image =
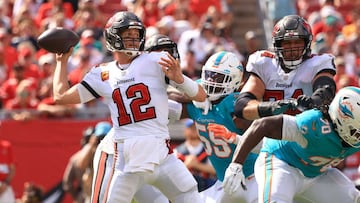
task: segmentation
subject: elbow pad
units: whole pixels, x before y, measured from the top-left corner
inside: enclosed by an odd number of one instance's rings
[[[234,115],[239,118],[244,119],[246,119],[243,116],[243,110],[250,100],[255,100],[257,99],[255,95],[249,92],[243,92],[245,93],[240,93],[238,97],[235,102],[234,111]]]

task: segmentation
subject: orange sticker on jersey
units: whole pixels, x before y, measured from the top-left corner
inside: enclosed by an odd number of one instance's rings
[[[109,78],[109,71],[104,71],[102,72],[101,73],[101,77],[102,81],[108,80]]]

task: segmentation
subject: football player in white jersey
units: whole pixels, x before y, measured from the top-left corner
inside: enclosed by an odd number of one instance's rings
[[[113,171],[105,196],[104,202],[111,203],[130,203],[135,193],[145,184],[155,185],[172,203],[201,202],[195,180],[184,164],[171,153],[169,146],[168,113],[167,82],[185,94],[191,99],[197,101],[204,101],[207,95],[201,86],[182,74],[179,62],[166,52],[141,53],[144,47],[145,39],[145,27],[139,18],[131,12],[123,11],[114,14],[108,21],[105,27],[104,34],[107,49],[114,53],[114,61],[94,67],[87,73],[79,84],[69,87],[67,80],[67,63],[71,52],[56,55],[57,61],[54,76],[54,99],[57,104],[69,104],[84,103],[102,96],[109,107],[114,130],[114,158]]]
[[[101,141],[96,150],[93,161],[94,170],[94,174],[92,188],[92,203],[102,203],[111,172],[112,165],[113,161],[114,149],[113,145],[114,133],[113,128],[108,135]],[[155,34],[146,40],[145,47],[145,51],[166,51],[170,53],[174,58],[178,58],[179,56],[176,43],[172,41],[169,37],[159,34]],[[137,203],[168,203],[169,201],[158,189],[153,186],[146,184],[140,189],[135,193],[134,198]],[[168,100],[169,104],[169,123],[173,122],[180,119],[181,113],[181,105],[171,100]]]
[[[281,19],[274,27],[272,34],[272,40],[274,48],[274,52],[265,50],[256,52],[250,56],[247,64],[246,69],[251,75],[243,87],[237,100],[234,107],[234,112],[237,117],[252,120],[264,117],[283,113],[290,114],[300,113],[296,110],[292,110],[295,102],[291,102],[290,98],[297,99],[297,104],[299,108],[307,109],[318,106],[325,106],[329,104],[335,95],[336,85],[333,78],[336,72],[334,64],[334,57],[329,54],[315,55],[311,54],[312,31],[310,26],[306,20],[297,15],[289,15]],[[224,187],[231,187],[239,177],[237,176],[242,169],[241,165],[233,161],[226,171]],[[240,154],[234,153],[234,160]],[[229,188],[224,191],[232,191]]]

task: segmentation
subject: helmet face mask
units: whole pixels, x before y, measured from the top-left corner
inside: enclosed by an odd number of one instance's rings
[[[344,142],[348,144],[353,147],[360,148],[360,89],[356,87],[345,87],[339,91],[331,103],[329,107],[329,114],[331,119],[336,127],[337,132]]]
[[[306,50],[304,46],[304,40],[300,39],[301,40],[295,39],[293,40],[283,40],[282,43],[281,48],[277,48],[278,53],[279,57],[285,65],[287,68],[288,66],[290,70],[293,67],[295,67],[301,63],[303,59],[304,53],[305,55]]]
[[[138,55],[140,51],[143,51],[145,42],[145,28],[143,24],[139,18],[134,14],[130,12],[124,11],[122,12],[118,12],[113,16],[109,19],[105,27],[104,33],[104,37],[106,41],[106,46],[109,51],[114,52],[124,52],[129,55],[132,56]],[[134,29],[138,30],[138,38],[128,37],[122,37],[124,31]]]
[[[272,39],[275,53],[278,60],[281,66],[291,70],[296,69],[298,65],[299,65],[310,56],[311,52],[312,33],[311,28],[307,21],[301,17],[297,15],[289,15],[281,19],[274,27],[272,35]],[[295,44],[290,47],[283,47],[287,44],[291,44]]]
[[[240,61],[234,53],[223,51],[214,54],[208,59],[206,63],[203,67],[201,76],[200,83],[205,90],[207,94],[210,101],[215,101],[232,93],[238,89],[242,81],[243,73],[243,67]]]

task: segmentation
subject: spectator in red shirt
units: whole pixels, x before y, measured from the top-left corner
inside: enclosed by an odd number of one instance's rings
[[[84,50],[84,52],[80,53],[79,53],[78,57],[80,58],[80,62],[76,68],[69,73],[68,78],[71,85],[77,84],[77,83],[81,82],[82,79],[84,75],[88,72],[91,67],[90,62],[90,53],[84,49],[83,49],[79,48],[82,49],[78,51]]]
[[[9,77],[9,75],[12,70],[13,65],[15,64],[18,59],[18,54],[16,49],[10,45],[11,38],[11,34],[4,28],[0,28],[0,43],[3,45],[4,49],[5,62],[8,68],[7,70],[7,74]]]
[[[8,69],[9,69],[5,61],[5,52],[3,44],[0,43],[0,86],[2,85],[4,81],[8,78]]]
[[[54,54],[50,53],[49,53],[42,55],[39,59],[39,66],[42,70],[44,77],[39,83],[39,86],[37,92],[37,96],[40,100],[44,98],[52,96],[52,87],[53,81],[52,83],[53,78],[53,74],[55,69],[55,58]]]
[[[190,0],[189,5],[189,9],[193,14],[194,12],[197,16],[201,17],[207,13],[209,7],[214,6],[218,12],[221,12],[222,9],[221,8],[220,0]]]
[[[345,68],[345,62],[343,58],[341,57],[337,57],[335,61],[336,69],[336,74],[334,77],[334,81],[336,82],[336,86],[337,90],[347,86],[354,86],[359,87],[359,83],[358,79],[355,75],[347,74]]]
[[[65,17],[70,19],[72,18],[74,14],[74,10],[70,2],[63,2],[63,0],[48,0],[48,2],[41,4],[41,5],[35,18],[35,20],[38,26],[40,27],[43,23],[43,21],[50,17],[51,17],[57,13],[62,12],[64,13]]]
[[[0,99],[1,99],[3,104],[6,105],[7,102],[12,99],[15,98],[16,94],[16,89],[20,83],[22,81],[25,79],[24,76],[24,66],[18,64],[14,64],[12,71],[13,69],[12,75],[13,73],[14,77],[7,79],[0,87]],[[31,81],[29,80],[33,81],[33,87],[36,88],[35,80],[34,82],[33,79],[27,79],[27,80]]]
[[[16,91],[15,98],[9,100],[5,106],[6,109],[11,110],[32,109],[36,109],[38,105],[39,101],[36,97],[36,89],[35,89],[31,86],[32,82],[28,80],[24,80],[19,83],[19,84],[16,89]]]
[[[100,39],[101,36],[102,38],[102,29],[106,22],[106,16],[100,11],[98,6],[96,2],[95,1],[97,0],[79,0],[78,5],[79,5],[79,9],[74,13],[73,20],[75,25],[75,29],[78,34],[81,35],[82,31],[86,30],[87,29],[92,29],[95,33],[95,35],[96,39]]]
[[[135,12],[141,19],[143,23],[146,27],[153,26],[157,25],[156,24],[161,18],[163,14],[161,13],[162,11],[163,10],[159,9],[158,4],[159,0],[143,0],[139,7],[136,8]]]
[[[12,147],[11,143],[5,140],[0,140],[0,169],[1,167],[0,174],[0,202],[8,203],[13,202],[15,202],[15,195],[11,186],[11,182],[15,174],[15,166],[13,154]]]
[[[19,44],[18,50],[19,48],[19,56],[18,63],[23,66],[24,66],[24,78],[32,78],[39,81],[43,78],[43,74],[35,60],[35,50],[32,46],[31,43],[26,42],[22,42],[24,43]],[[12,77],[12,75],[9,76]]]

